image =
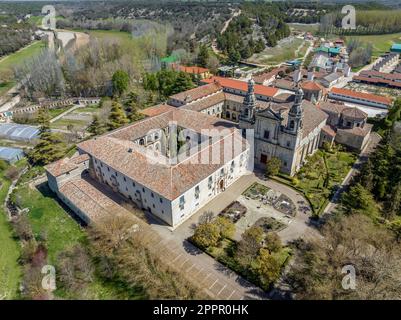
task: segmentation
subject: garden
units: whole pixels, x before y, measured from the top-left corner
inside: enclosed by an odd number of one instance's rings
[[[239,240],[234,240],[234,235],[236,231],[236,225],[227,217],[223,216],[219,216],[213,219],[205,219],[196,226],[194,234],[189,240],[208,254],[221,263],[239,274],[251,282],[257,285],[266,291],[271,290],[274,284],[280,276],[282,271],[291,255],[291,250],[287,247],[283,246],[279,237],[275,232],[268,231],[271,226],[271,221],[264,221],[258,222],[258,224],[246,229]]]
[[[310,202],[315,215],[319,215],[324,209],[330,198],[340,186],[346,176],[351,169],[357,158],[354,153],[343,151],[341,146],[334,146],[329,150],[319,150],[313,155],[308,158],[306,163],[292,179],[289,175],[280,174],[276,179],[284,183],[291,185],[304,194]]]

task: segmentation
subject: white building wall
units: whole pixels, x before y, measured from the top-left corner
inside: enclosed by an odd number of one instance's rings
[[[233,172],[231,174],[231,165],[232,161],[230,161],[211,175],[184,193],[179,197],[172,201],[173,222],[172,226],[176,226],[180,224],[190,217],[194,213],[208,203],[209,201],[243,175],[248,172],[247,165],[249,158],[249,150],[247,150],[233,159],[235,164]],[[183,195],[184,199],[184,207],[180,209],[180,199]],[[199,198],[195,198],[195,191],[197,186],[199,186]],[[209,189],[209,178],[212,177],[212,185]],[[220,189],[220,184],[223,179],[223,189]],[[224,175],[221,177],[221,169],[224,169]]]
[[[390,106],[380,103],[374,102],[370,100],[363,99],[350,97],[333,93],[329,93],[329,98],[331,98],[337,100],[345,101],[354,103],[359,104],[375,107],[388,109],[387,108]]]
[[[99,180],[113,188],[113,190],[118,192],[128,199],[133,201],[139,208],[147,210],[168,224],[172,225],[171,201],[162,196],[143,185],[135,181],[112,168],[98,159],[93,158],[94,162],[93,163],[96,175]]]

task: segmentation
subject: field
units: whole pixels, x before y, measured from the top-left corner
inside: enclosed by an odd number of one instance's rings
[[[299,57],[303,50],[307,51],[304,49],[305,45],[302,45],[304,41],[301,39],[291,37],[293,38],[287,38],[280,41],[278,45],[272,48],[267,48],[262,52],[258,54],[253,55],[249,60],[249,62],[259,63],[269,65],[276,65],[284,62],[290,60],[292,60]],[[301,48],[298,53],[298,55],[296,51]]]
[[[13,68],[23,63],[27,59],[31,58],[40,53],[42,49],[46,48],[45,42],[41,41],[37,41],[32,44],[14,53],[0,59],[0,73],[13,71]],[[6,92],[11,89],[14,84],[15,83],[11,81],[6,83],[0,83],[0,96]]]
[[[293,31],[304,32],[308,32],[315,33],[317,32],[319,28],[319,24],[314,24],[288,23],[288,24]]]
[[[20,255],[20,247],[17,241],[14,240],[11,226],[8,221],[6,215],[3,205],[6,196],[11,183],[9,180],[4,177],[4,170],[0,170],[0,299],[11,299],[16,298],[18,290],[21,274],[20,265],[17,263]],[[15,164],[19,167],[24,166],[24,159]]]
[[[393,43],[401,43],[401,33],[397,33],[393,34],[372,35],[350,36],[346,38],[347,42],[348,40],[353,38],[358,39],[366,43],[371,43],[373,46],[373,57],[378,57],[384,53],[389,51]]]

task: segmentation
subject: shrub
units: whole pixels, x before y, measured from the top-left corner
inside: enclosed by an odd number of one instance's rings
[[[217,246],[218,242],[220,239],[220,232],[219,227],[215,224],[211,222],[207,223],[205,223],[198,225],[193,236],[192,237],[192,241],[201,248],[205,249],[210,247]]]

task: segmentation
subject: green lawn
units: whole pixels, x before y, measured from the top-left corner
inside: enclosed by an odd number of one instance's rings
[[[389,51],[393,43],[401,43],[401,33],[398,33],[394,34],[371,35],[352,36],[348,36],[346,39],[347,41],[350,39],[355,38],[360,40],[366,43],[371,43],[373,46],[373,56],[376,57],[380,56],[384,53]]]
[[[27,207],[30,211],[28,216],[35,236],[46,239],[46,243],[48,250],[49,263],[57,265],[57,256],[64,250],[75,245],[86,245],[86,234],[85,229],[76,222],[59,203],[46,184],[42,184],[38,189],[31,189],[28,185],[20,186],[17,193],[21,202],[23,207]],[[93,299],[139,299],[143,298],[142,293],[128,292],[121,284],[114,282],[105,282],[95,276],[94,281],[88,286],[89,296]],[[56,290],[56,295],[62,298],[75,298],[62,290]]]
[[[51,118],[54,118],[71,108],[73,106],[67,106],[63,107],[54,109],[49,109],[48,111]]]
[[[339,186],[351,168],[356,159],[356,155],[350,152],[338,151],[333,149],[333,152],[326,152],[319,150],[312,156],[308,158],[308,162],[303,166],[293,180],[286,177],[293,185],[304,192],[311,202],[314,209],[317,213],[323,208],[334,191],[337,186]],[[324,155],[326,155],[326,160],[325,162]]]
[[[0,172],[0,249],[0,298],[5,295],[4,299],[13,299],[17,297],[19,284],[21,273],[20,267],[18,261],[20,254],[20,247],[17,241],[14,240],[12,230],[6,216],[6,213],[3,208],[3,203],[10,185],[10,181],[9,181],[3,177],[4,172]]]
[[[289,27],[295,31],[304,32],[309,32],[314,33],[318,32],[319,28],[319,25],[317,24],[304,24],[288,23]]]
[[[52,123],[51,124],[51,128],[56,129],[61,129],[66,130],[68,125],[71,125],[79,127],[84,127],[89,125],[91,123],[89,123],[85,121],[78,120],[64,119],[64,117],[62,117],[62,118]]]
[[[54,198],[54,195],[46,185],[41,185],[40,190],[32,189],[25,185],[18,188],[17,196],[21,199],[22,207],[30,209],[29,217],[35,237],[45,237],[47,243],[49,258],[49,262],[53,264],[57,262],[57,255],[65,249],[83,241],[85,237],[83,231],[76,221],[71,218]]]

